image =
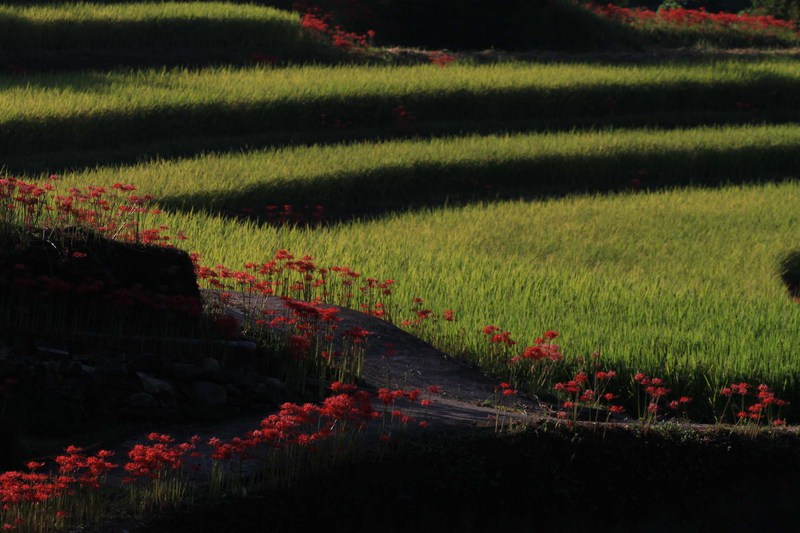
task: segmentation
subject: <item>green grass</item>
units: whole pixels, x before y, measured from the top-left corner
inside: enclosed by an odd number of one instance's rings
[[[205,48],[223,46],[277,47],[283,49],[309,45],[311,37],[302,35],[297,14],[267,7],[219,2],[182,2],[117,4],[109,5],[80,2],[48,5],[37,4],[22,6],[0,5],[0,50],[38,49],[53,50],[80,48],[172,47],[176,46]]]
[[[796,119],[800,109],[800,68],[790,60],[765,60],[634,66],[515,64],[480,66],[353,67],[299,67],[284,69],[224,69],[37,75],[20,78],[0,78],[0,153],[7,157],[56,150],[119,149],[127,144],[169,142],[178,139],[195,139],[199,142],[224,136],[273,135],[281,131],[292,132],[295,140],[321,132],[324,113],[329,121],[340,119],[348,127],[328,132],[341,138],[365,128],[372,133],[397,134],[418,128],[454,132],[480,125],[485,128],[565,128],[641,121],[682,123]],[[415,116],[408,127],[399,128],[392,111],[401,104]]]
[[[338,189],[357,191],[350,178],[374,196],[384,186],[389,197],[429,182],[412,178],[421,167],[456,168],[446,188],[472,177],[468,169],[484,169],[521,157],[584,165],[586,176],[593,167],[626,176],[630,170],[617,158],[627,153],[655,163],[675,184],[710,170],[695,154],[717,150],[716,164],[730,164],[731,176],[758,178],[770,160],[735,160],[735,153],[748,154],[748,146],[781,145],[787,157],[796,152],[798,128],[782,127],[707,129],[678,132],[621,132],[457,139],[288,149],[230,156],[211,155],[188,160],[103,169],[65,176],[63,185],[133,182],[143,190],[164,198],[173,211],[161,220],[175,230],[182,228],[191,239],[181,246],[201,252],[207,263],[241,267],[246,261],[264,261],[279,247],[316,257],[322,265],[346,264],[370,276],[399,280],[395,301],[410,308],[411,297],[421,296],[432,309],[457,308],[464,335],[453,349],[498,372],[479,329],[491,322],[511,331],[521,343],[529,343],[545,329],[558,329],[570,357],[601,349],[609,367],[657,373],[668,378],[678,392],[709,394],[706,378],[716,386],[733,379],[764,381],[800,401],[800,374],[796,352],[800,322],[800,307],[791,302],[778,274],[781,258],[800,245],[797,232],[800,183],[795,181],[716,188],[683,188],[645,194],[621,193],[424,208],[414,212],[390,213],[379,219],[336,224],[323,229],[273,228],[216,216],[212,197],[229,208],[284,202],[279,195],[247,195],[247,190],[286,191],[296,186],[298,198],[325,197]],[[396,166],[413,175],[405,185],[390,184],[381,173],[381,166]],[[543,179],[530,172],[511,177],[535,190]],[[547,179],[575,179],[566,165],[551,172]],[[208,204],[186,202],[186,196],[203,195]]]

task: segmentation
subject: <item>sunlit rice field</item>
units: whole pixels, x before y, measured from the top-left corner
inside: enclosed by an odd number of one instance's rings
[[[370,67],[358,66],[181,70],[155,70],[36,75],[0,78],[0,152],[7,154],[53,150],[106,148],[171,139],[263,134],[286,130],[304,133],[331,128],[330,122],[337,122],[336,135],[346,135],[354,128],[382,128],[386,134],[407,133],[444,123],[452,134],[479,122],[496,130],[510,127],[539,129],[602,126],[637,119],[639,123],[761,121],[796,119],[800,116],[800,70],[795,62],[786,59],[616,66],[589,64],[511,64],[448,66]],[[411,114],[398,126],[398,108]]]
[[[330,99],[340,105],[356,97],[402,98],[423,101],[437,95],[449,98],[455,107],[469,96],[507,95],[506,91],[523,91],[526,96],[551,96],[547,103],[558,103],[560,109],[565,109],[586,93],[603,89],[630,96],[630,101],[620,101],[622,107],[640,102],[655,103],[657,97],[667,94],[678,100],[677,91],[705,90],[704,97],[711,91],[746,90],[772,83],[776,89],[800,83],[800,70],[795,61],[784,59],[756,60],[723,60],[692,63],[665,63],[634,65],[505,63],[486,65],[453,65],[445,69],[432,65],[410,66],[306,66],[281,69],[257,68],[234,69],[230,68],[159,70],[32,75],[21,79],[10,77],[0,79],[1,119],[8,120],[23,117],[64,117],[95,112],[128,111],[157,106],[214,102],[236,104],[290,100],[304,100],[310,103],[320,99]],[[528,106],[541,107],[543,103],[531,99]],[[656,107],[663,107],[670,102],[662,102]]]

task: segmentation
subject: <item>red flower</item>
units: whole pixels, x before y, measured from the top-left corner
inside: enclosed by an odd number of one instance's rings
[[[330,388],[331,391],[338,394],[341,393],[347,393],[356,390],[356,385],[346,384],[336,381],[331,383]]]
[[[432,63],[441,67],[444,67],[456,60],[457,59],[453,56],[440,51],[430,54],[429,59]]]
[[[372,333],[355,325],[352,329],[343,332],[343,336],[350,338],[354,344],[363,344],[366,342],[366,338]]]

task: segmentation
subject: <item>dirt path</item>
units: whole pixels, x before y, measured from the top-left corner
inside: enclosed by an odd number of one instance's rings
[[[350,309],[334,306],[339,309],[340,331],[360,327],[370,332],[363,368],[363,376],[366,388],[374,390],[381,387],[426,390],[430,386],[438,386],[441,392],[433,398],[433,402],[423,413],[418,406],[412,414],[415,418],[428,424],[424,431],[464,431],[481,427],[494,428],[494,417],[498,415],[502,423],[531,421],[542,418],[546,408],[534,399],[520,395],[502,399],[502,409],[495,408],[497,400],[497,381],[441,352],[425,342],[385,321]],[[234,417],[214,423],[187,423],[158,428],[181,442],[197,434],[203,443],[198,449],[206,455],[211,453],[206,444],[211,437],[229,440],[259,427],[259,422],[272,412],[264,412]],[[123,462],[127,457],[128,451],[136,445],[148,443],[147,436],[152,429],[148,428],[116,444],[112,449],[118,462]],[[281,311],[285,306],[280,298],[270,298],[257,307]],[[120,485],[125,474],[119,469],[107,478],[110,485]],[[208,474],[209,461],[199,461],[200,476]],[[233,314],[241,320],[244,316],[241,310]],[[387,355],[387,346],[392,346],[391,352]]]

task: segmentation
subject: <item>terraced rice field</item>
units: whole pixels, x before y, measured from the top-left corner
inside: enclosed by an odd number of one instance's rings
[[[779,276],[780,259],[800,246],[800,158],[800,68],[794,59],[779,58],[652,62],[629,65],[590,63],[547,64],[532,62],[403,66],[349,65],[240,66],[8,74],[0,76],[0,163],[20,178],[41,179],[56,172],[65,186],[135,184],[140,192],[156,195],[165,211],[156,221],[190,237],[178,245],[201,254],[206,263],[241,267],[246,261],[264,261],[280,248],[314,256],[322,264],[346,264],[367,276],[398,280],[394,301],[410,310],[414,296],[434,310],[455,309],[462,335],[444,337],[437,323],[423,332],[428,340],[500,374],[504,366],[491,353],[481,328],[491,323],[510,331],[523,347],[546,329],[557,329],[568,359],[600,349],[609,367],[661,375],[676,389],[702,397],[734,379],[769,383],[786,399],[800,402],[800,306],[792,301]],[[130,30],[140,24],[157,28],[199,18],[219,30],[233,17],[230,6],[200,2],[184,6],[118,5],[103,7],[2,8],[0,23],[24,16],[36,33],[0,33],[0,51],[108,46],[74,29],[92,24],[92,35],[120,32],[119,47],[149,46],[162,34]],[[176,30],[168,46],[194,45],[262,50],[268,32],[276,47],[307,46],[296,17],[260,7],[235,12],[253,23],[242,30],[184,36]],[[268,205],[323,205],[328,223],[320,226],[276,225],[256,215]]]

